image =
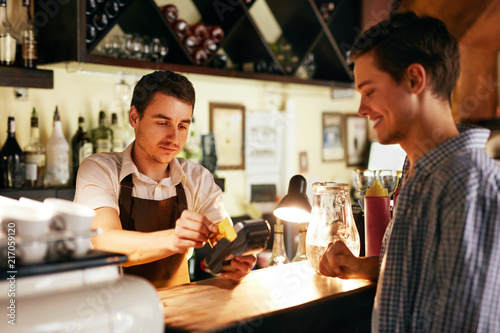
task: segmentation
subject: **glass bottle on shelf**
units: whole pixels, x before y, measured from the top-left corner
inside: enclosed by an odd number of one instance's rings
[[[185,145],[184,150],[186,154],[186,159],[190,160],[197,163],[200,163],[202,158],[201,142],[201,138],[198,134],[196,126],[194,116],[190,125],[190,131],[189,136]]]
[[[7,9],[6,0],[0,0],[0,65],[14,65],[15,60],[16,56],[16,47],[17,41],[15,31],[12,26],[8,19],[7,14]]]
[[[16,25],[16,30],[19,37],[18,46],[20,43],[21,49],[20,59],[23,66],[27,68],[36,68],[37,62],[37,38],[34,25],[33,19],[31,13],[31,4],[30,0],[23,0],[23,4],[24,10]]]
[[[40,135],[38,121],[38,116],[34,107],[33,108],[31,118],[31,125],[30,142],[24,149],[24,156],[26,166],[25,187],[36,187],[38,188],[43,187],[44,183],[45,168],[46,162],[46,150],[44,145],[40,141]]]
[[[21,188],[23,185],[25,174],[24,156],[15,136],[15,119],[12,111],[8,119],[8,135],[6,140],[0,151],[0,188]]]
[[[292,260],[292,262],[303,261],[309,259],[307,258],[306,249],[306,239],[307,227],[307,223],[300,223],[299,232],[299,240],[296,254]]]
[[[105,111],[101,110],[99,113],[99,126],[91,131],[91,134],[93,146],[93,152],[96,153],[107,152],[111,152],[113,147],[113,134],[112,130],[108,126],[106,115]]]
[[[113,146],[112,151],[115,152],[122,152],[126,147],[127,137],[127,133],[126,133],[124,128],[119,124],[118,120],[118,116],[116,112],[112,112],[112,122],[111,127],[110,127],[113,133]]]
[[[55,187],[68,185],[70,177],[69,166],[69,144],[64,136],[58,108],[56,105],[53,120],[53,130],[51,136],[48,141],[46,147],[46,169],[45,180],[44,182],[46,187]]]
[[[89,134],[84,116],[80,114],[78,120],[78,127],[77,131],[73,137],[71,141],[72,151],[72,162],[73,184],[76,184],[76,178],[79,166],[85,158],[93,153],[93,148],[91,139]]]
[[[172,4],[165,5],[167,6],[162,7],[162,12],[168,22],[171,24],[178,18],[178,10],[176,6]]]
[[[285,247],[283,231],[283,226],[280,222],[274,225],[274,233],[273,244],[272,255],[267,263],[267,267],[276,266],[286,264],[290,262],[286,254]]]

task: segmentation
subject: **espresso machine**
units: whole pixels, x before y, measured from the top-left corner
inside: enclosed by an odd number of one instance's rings
[[[138,277],[121,274],[119,264],[127,260],[125,255],[94,250],[90,250],[86,256],[79,258],[59,258],[55,260],[48,258],[45,262],[37,264],[10,266],[8,258],[3,257],[0,267],[0,306],[7,312],[0,321],[0,332],[93,332],[163,332],[163,310],[155,288],[146,280]]]

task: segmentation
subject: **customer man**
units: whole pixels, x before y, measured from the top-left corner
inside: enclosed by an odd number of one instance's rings
[[[103,153],[93,155],[83,161],[79,169],[76,186],[75,201],[96,209],[96,217],[91,227],[103,229],[102,235],[93,239],[94,248],[98,249],[124,253],[128,256],[125,272],[145,277],[157,287],[169,286],[189,282],[186,253],[189,249],[202,247],[210,235],[219,232],[216,223],[229,216],[223,206],[220,188],[216,185],[210,172],[200,165],[183,159],[175,158],[185,145],[194,108],[195,92],[191,82],[183,76],[169,71],[162,72],[158,71],[144,76],[137,84],[134,90],[128,119],[135,132],[135,141],[122,153]],[[256,260],[255,256],[240,256],[231,261],[231,265],[222,276],[236,280],[243,278],[252,268]]]
[[[442,22],[428,17],[419,18],[413,13],[397,14],[369,29],[358,38],[350,56],[354,63],[355,85],[362,95],[358,115],[368,117],[372,120],[380,142],[384,144],[399,143],[408,155],[403,169],[404,179],[393,218],[385,234],[381,257],[355,258],[343,243],[330,244],[319,265],[322,274],[344,278],[359,278],[378,279],[372,322],[372,332],[500,332],[500,170],[483,150],[489,135],[488,130],[454,124],[451,113],[450,97],[459,75],[459,47]]]

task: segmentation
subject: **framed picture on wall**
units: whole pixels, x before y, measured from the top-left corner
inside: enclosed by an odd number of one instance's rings
[[[343,160],[345,153],[343,139],[344,126],[343,119],[343,115],[340,113],[327,112],[323,112],[322,117],[322,158],[323,162],[326,162]]]
[[[245,137],[245,106],[237,104],[217,103],[209,103],[210,121],[210,132],[214,133],[217,159],[217,169],[222,170],[241,169],[245,169],[244,139]]]
[[[367,120],[365,117],[361,117],[356,114],[347,114],[345,118],[346,137],[345,144],[345,157],[347,166],[356,166],[363,165],[367,163],[369,147],[368,132]]]

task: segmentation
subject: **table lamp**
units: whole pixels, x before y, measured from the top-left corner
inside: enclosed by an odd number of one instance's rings
[[[298,261],[307,260],[305,245],[305,239],[307,228],[306,223],[310,221],[312,208],[306,193],[307,187],[307,183],[305,179],[302,175],[295,175],[290,180],[287,194],[280,200],[273,213],[279,219],[291,222],[300,223],[299,242],[296,254],[292,260],[292,262]]]

